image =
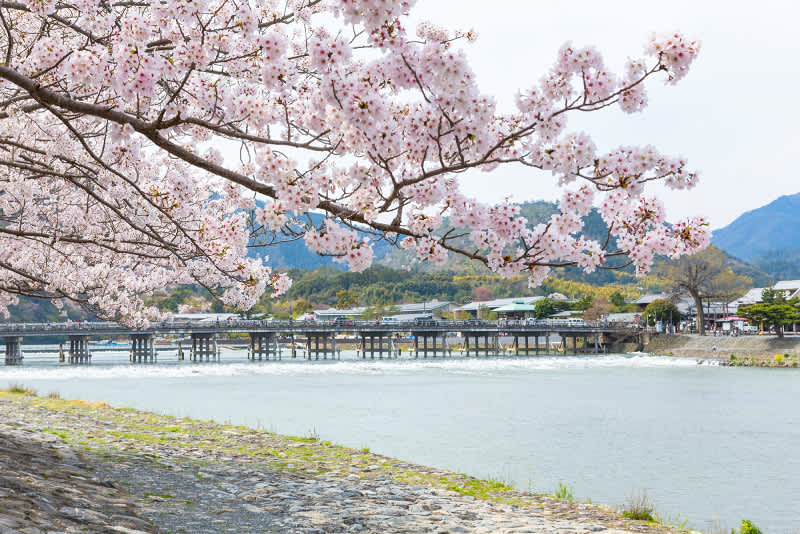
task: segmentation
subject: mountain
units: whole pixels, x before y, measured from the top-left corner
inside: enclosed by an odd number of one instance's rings
[[[291,268],[314,269],[321,267],[332,267],[342,270],[346,270],[346,264],[334,261],[334,257],[326,256],[321,256],[308,249],[304,240],[301,238],[296,240],[283,242],[278,244],[251,248],[248,253],[248,257],[269,257],[267,264],[278,270]],[[379,261],[390,252],[391,246],[384,241],[375,242],[374,236],[362,232],[358,232],[364,237],[370,237],[373,242],[373,250],[375,261]],[[311,213],[309,215],[315,225],[319,226],[324,218],[321,214]],[[263,206],[262,202],[257,204]]]
[[[412,255],[409,251],[393,249],[379,263],[385,266],[404,267],[417,271],[432,273],[445,272],[458,272],[462,274],[478,275],[486,272],[485,268],[479,263],[454,254],[450,254],[450,259],[445,266],[437,266],[431,262],[416,263],[412,262]],[[618,284],[638,284],[632,265],[618,269],[599,269],[592,273],[587,273],[576,267],[569,267],[558,271],[558,277],[566,280],[582,282],[595,285]],[[740,260],[722,249],[727,258],[726,263],[734,272],[751,278],[756,286],[764,287],[773,283],[776,275],[761,268],[757,265]],[[521,215],[527,218],[531,226],[545,222],[550,216],[558,211],[557,203],[542,201],[527,201],[519,204]],[[608,234],[608,228],[597,209],[593,208],[583,219],[584,224],[583,233],[586,237],[604,243]],[[617,240],[612,236],[609,241],[609,250],[615,249]],[[607,266],[621,265],[622,261],[617,261]],[[446,219],[442,227],[449,228],[449,223]],[[797,253],[800,257],[800,248]]]
[[[770,203],[757,209],[744,213],[729,225],[712,233],[712,243],[727,253],[741,259],[758,265],[775,259],[772,255],[777,251],[800,248],[800,193],[782,196]],[[793,258],[798,258],[796,252]]]
[[[449,254],[449,260],[444,266],[438,266],[432,262],[414,263],[414,253],[406,250],[393,249],[379,263],[386,266],[407,268],[412,270],[432,273],[457,271],[466,274],[478,275],[486,272],[485,267],[480,263],[454,253]],[[586,274],[582,269],[571,267],[561,270],[560,277],[570,280],[578,280],[588,283],[598,284],[617,283],[628,283],[634,279],[632,267],[616,270],[599,270],[594,273]],[[558,212],[557,203],[545,201],[527,201],[518,204],[521,216],[527,219],[531,227],[547,221],[550,216]],[[583,219],[584,226],[583,234],[587,237],[603,243],[607,239],[608,227],[595,207]],[[445,232],[452,227],[447,217],[443,222],[441,231]],[[612,249],[617,246],[615,238],[611,237],[608,246]],[[465,244],[467,238],[462,238]]]
[[[777,280],[789,280],[800,279],[800,248],[791,248],[789,249],[772,250],[760,254],[750,262],[752,264],[759,269],[768,273]]]

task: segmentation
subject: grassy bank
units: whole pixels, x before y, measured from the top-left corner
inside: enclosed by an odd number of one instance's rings
[[[575,502],[568,496],[543,495],[517,490],[501,480],[483,480],[459,473],[417,465],[373,453],[366,448],[358,449],[343,447],[313,436],[286,436],[250,428],[113,407],[105,403],[62,399],[55,393],[41,397],[22,386],[9,390],[0,390],[0,407],[11,408],[16,417],[29,421],[46,421],[47,426],[39,429],[57,437],[76,449],[97,453],[132,452],[153,459],[181,454],[204,462],[233,461],[292,476],[373,479],[389,477],[394,483],[441,489],[480,500],[527,510],[546,518],[583,522],[590,521],[629,532],[677,532],[674,528],[656,521],[638,521],[625,518],[619,510],[593,504]]]

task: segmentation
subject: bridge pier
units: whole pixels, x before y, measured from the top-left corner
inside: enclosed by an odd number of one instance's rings
[[[250,344],[248,350],[248,358],[252,361],[265,359],[270,360],[270,355],[275,360],[280,359],[280,352],[278,351],[277,336],[275,332],[249,332]]]
[[[490,334],[489,332],[474,333],[462,332],[462,336],[465,341],[465,348],[466,356],[469,357],[471,349],[470,344],[470,337],[474,338],[474,355],[479,358],[481,350],[483,350],[484,356],[488,357],[491,355],[498,356],[500,352],[499,347],[499,336],[495,333]],[[482,337],[484,342],[483,348],[480,345],[480,341]],[[518,347],[518,339],[515,343],[515,346]]]
[[[70,335],[69,340],[70,346],[68,354],[68,362],[71,364],[83,364],[90,363],[91,355],[88,348],[89,335]]]
[[[521,354],[525,356],[531,355],[532,350],[537,356],[539,353],[539,335],[530,336],[527,332],[521,335],[518,333],[514,333],[514,347],[515,355],[519,356]],[[520,348],[520,337],[523,341],[524,345]],[[532,347],[530,343],[531,337],[533,337],[534,342]]]
[[[216,335],[213,333],[191,333],[192,346],[190,352],[190,358],[192,362],[213,361],[220,361],[220,356],[218,346],[216,340]]]
[[[382,332],[378,333],[361,333],[361,349],[362,359],[366,359],[367,353],[369,353],[371,359],[375,359],[376,347],[375,341],[377,337],[377,349],[378,359],[383,359],[384,353],[387,353],[387,358],[391,358],[392,354],[392,346],[391,333],[387,336]],[[366,343],[368,339],[370,343]]]
[[[130,339],[131,339],[130,362],[133,363],[155,363],[157,360],[157,356],[154,344],[154,336],[151,334],[131,334]]]
[[[312,360],[312,352],[315,360],[319,360],[320,352],[323,356],[323,359],[327,359],[328,353],[330,352],[332,359],[335,359],[335,348],[336,350],[335,334],[323,333],[314,332],[316,333],[306,333],[306,343],[308,360]],[[331,340],[331,346],[328,345],[329,339]],[[322,346],[320,347],[320,340]]]
[[[22,364],[23,357],[22,350],[22,344],[23,338],[19,336],[4,337],[5,345],[5,365],[18,365]]]
[[[336,335],[340,330],[333,325],[286,322],[241,321],[236,323],[229,321],[222,324],[161,323],[152,325],[146,330],[133,330],[121,325],[98,323],[39,325],[0,324],[0,343],[5,345],[5,363],[10,365],[22,363],[22,335],[26,338],[58,334],[66,339],[58,351],[59,360],[72,363],[90,363],[89,337],[94,335],[109,336],[130,336],[131,344],[130,362],[156,362],[157,354],[153,336],[179,334],[192,337],[186,348],[177,343],[178,360],[182,360],[184,352],[189,352],[191,361],[219,361],[220,355],[215,335],[224,332],[250,332],[249,360],[281,358],[276,340],[282,331],[292,339],[292,357],[297,357],[296,350],[305,348],[309,359],[327,359],[329,355],[335,358],[338,351]],[[407,322],[388,325],[361,323],[347,329],[356,333],[362,358],[381,359],[399,357],[398,332],[414,333],[413,358],[434,358],[448,355],[447,332],[460,332],[467,357],[505,354],[523,356],[560,353],[571,354],[599,354],[612,351],[629,351],[641,346],[641,332],[635,329],[600,324],[538,323],[482,323],[453,321],[424,323]],[[500,346],[501,334],[510,336],[514,345]],[[553,347],[552,336],[561,341]]]
[[[431,357],[436,358],[438,355],[442,357],[448,357],[447,332],[413,332],[414,338],[414,357],[419,359],[420,349],[419,340],[422,339],[422,354],[423,358],[427,358],[430,350]],[[440,343],[436,342],[440,339]]]

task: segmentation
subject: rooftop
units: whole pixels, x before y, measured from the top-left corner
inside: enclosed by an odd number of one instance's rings
[[[457,308],[460,311],[476,311],[480,308],[487,308],[491,310],[519,302],[523,304],[534,304],[535,302],[544,298],[543,296],[530,296],[528,297],[520,297],[504,298],[485,301],[476,301]]]
[[[416,314],[425,313],[448,308],[455,305],[448,301],[431,300],[426,302],[393,305],[392,308],[403,314]],[[333,318],[337,317],[360,316],[369,308],[363,306],[343,309],[331,308],[313,311],[317,317]]]
[[[512,303],[496,308],[495,307],[493,311],[500,313],[509,312],[528,312],[535,311],[535,306],[532,304],[527,304],[521,301],[517,300]]]
[[[671,295],[664,293],[657,294],[647,294],[640,297],[632,302],[635,304],[642,304],[646,305],[651,303],[656,300],[660,300],[664,299],[671,300]]]
[[[331,308],[320,310],[314,310],[313,314],[319,317],[336,317],[359,316],[365,312],[367,308],[365,307],[354,307],[352,308],[347,308],[343,309]]]
[[[785,280],[776,282],[772,289],[776,290],[793,291],[800,289],[800,280]]]
[[[739,305],[754,304],[761,301],[762,295],[765,288],[752,288],[744,295],[731,302]]]

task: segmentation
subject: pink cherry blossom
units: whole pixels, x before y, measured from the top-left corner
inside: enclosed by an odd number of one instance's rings
[[[249,254],[250,246],[302,238],[310,249],[362,271],[373,262],[373,243],[380,238],[412,251],[417,260],[445,264],[453,253],[466,255],[504,277],[527,273],[529,285],[539,285],[556,267],[574,265],[589,271],[604,267],[609,256],[625,255],[644,273],[656,255],[676,256],[702,249],[710,239],[706,220],[699,216],[667,226],[664,207],[646,191],[656,181],[678,190],[692,188],[699,178],[684,158],[662,154],[653,146],[620,146],[600,151],[589,133],[569,131],[569,117],[580,112],[609,113],[615,103],[626,113],[640,112],[647,104],[646,84],[655,77],[673,84],[685,77],[700,48],[698,42],[676,33],[652,36],[643,58],[630,59],[616,72],[595,47],[567,43],[559,50],[550,69],[517,91],[516,110],[500,114],[492,96],[483,93],[463,47],[476,38],[475,30],[448,29],[424,21],[408,32],[414,0],[248,0],[172,0],[114,4],[86,0],[70,3],[26,0],[2,6],[9,25],[0,34],[0,49],[9,60],[0,65],[0,166],[0,314],[22,294],[78,302],[103,316],[138,323],[160,316],[142,297],[173,284],[201,284],[229,305],[247,310],[264,292],[279,296],[292,282]],[[461,176],[471,169],[498,174],[507,165],[527,165],[534,180],[549,172],[564,188],[558,213],[533,228],[510,200],[493,206],[463,192]],[[617,251],[582,235],[583,217],[595,205],[618,243]]]

